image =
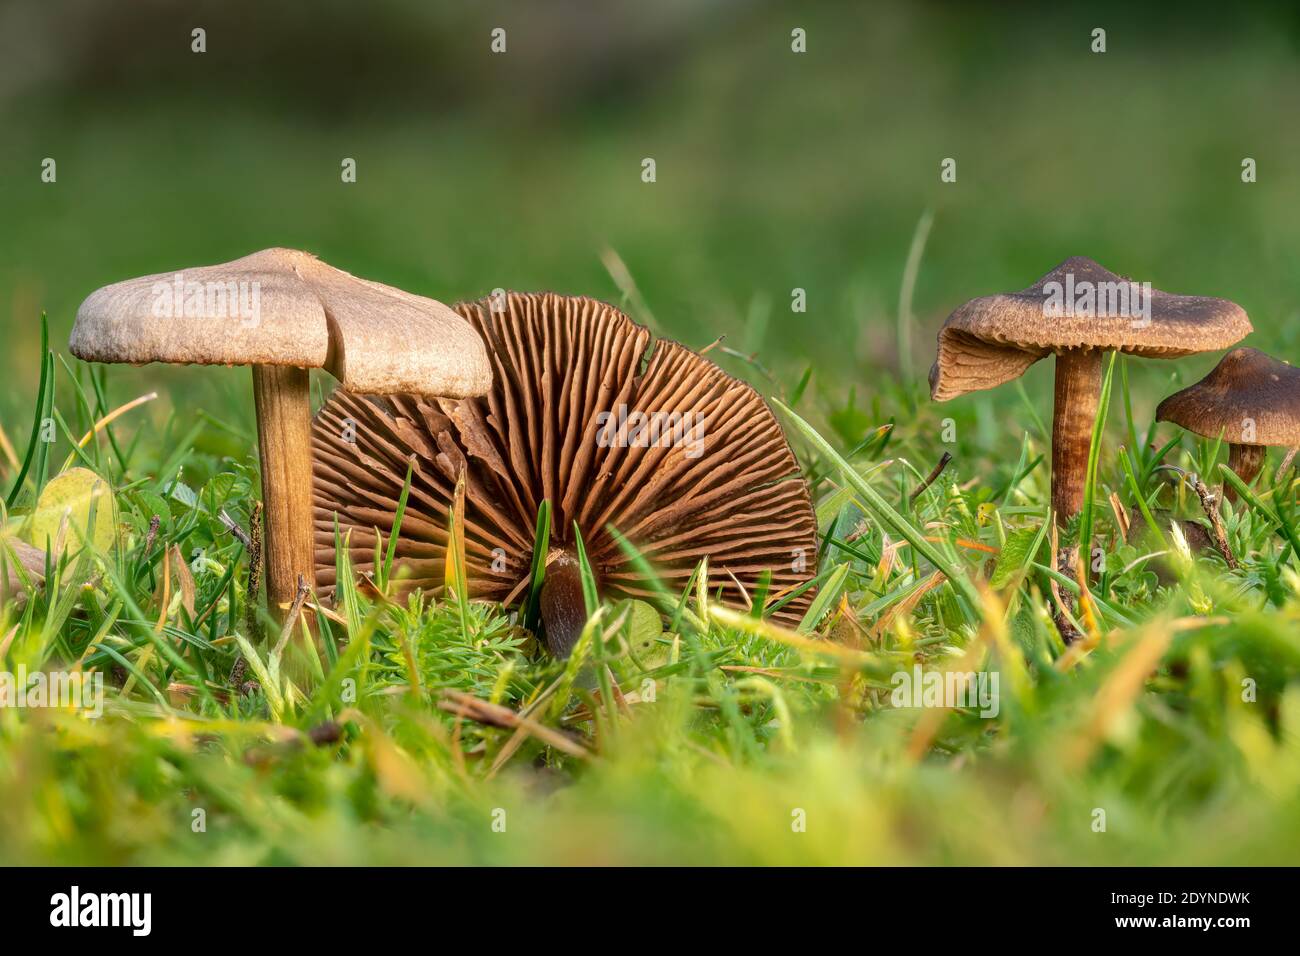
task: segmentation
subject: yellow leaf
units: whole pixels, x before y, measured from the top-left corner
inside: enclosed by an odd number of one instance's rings
[[[44,548],[48,542],[55,554],[69,553],[74,556],[81,551],[83,542],[90,542],[99,553],[109,553],[116,538],[116,516],[114,495],[107,481],[87,468],[70,468],[52,479],[43,488],[27,528],[27,541],[39,548]]]
[[[628,624],[628,639],[632,650],[641,666],[648,670],[667,663],[671,649],[670,645],[660,643],[660,639],[663,634],[663,626],[661,616],[658,610],[647,602],[631,598],[628,602],[629,619]]]

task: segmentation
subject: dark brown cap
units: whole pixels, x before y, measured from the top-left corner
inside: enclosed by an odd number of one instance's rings
[[[714,586],[722,587],[726,601],[746,607],[764,571],[771,574],[769,599],[814,577],[817,551],[816,522],[807,485],[774,414],[754,389],[678,343],[658,340],[614,307],[592,299],[545,293],[511,293],[455,307],[486,343],[494,380],[486,397],[459,401],[398,395],[386,399],[337,391],[319,412],[313,430],[317,582],[327,593],[334,583],[334,525],[349,534],[352,565],[362,571],[373,567],[376,527],[387,540],[409,461],[414,461],[412,487],[395,554],[410,574],[401,585],[439,592],[443,586],[449,510],[458,476],[466,474],[466,563],[473,597],[510,602],[524,596],[529,578],[538,509],[544,499],[552,503],[552,547],[573,548],[576,521],[602,591],[616,597],[652,597],[655,591],[619,545],[610,528],[627,536],[671,590],[682,590],[701,558],[707,556]],[[807,590],[776,613],[780,620],[798,622],[811,601]]]
[[[1164,399],[1157,408],[1156,421],[1169,421],[1202,436],[1216,438],[1222,435],[1227,442],[1234,444],[1293,447],[1300,445],[1300,370],[1253,348],[1238,348],[1229,352],[1202,380]]]
[[[991,388],[1020,376],[1029,366],[1050,353],[1092,349],[1117,350],[1145,357],[1171,358],[1227,348],[1253,330],[1243,308],[1225,299],[1168,294],[1110,272],[1088,257],[1070,257],[1025,290],[976,298],[962,305],[947,318],[938,336],[938,355],[929,375],[933,399],[941,402],[975,390]]]

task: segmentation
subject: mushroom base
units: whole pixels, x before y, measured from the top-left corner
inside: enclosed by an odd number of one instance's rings
[[[1056,359],[1054,412],[1052,446],[1052,505],[1057,525],[1064,527],[1081,509],[1086,482],[1087,465],[1093,429],[1098,409],[1102,382],[1102,349],[1089,349],[1059,353]]]
[[[557,554],[548,561],[539,600],[539,607],[543,625],[545,646],[551,655],[559,659],[566,659],[581,635],[587,621],[586,605],[581,576],[580,565],[574,552],[564,551]]]

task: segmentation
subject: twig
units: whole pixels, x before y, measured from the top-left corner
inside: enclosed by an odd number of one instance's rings
[[[499,751],[487,775],[488,780],[492,778],[520,747],[528,735],[528,728],[522,724]],[[563,676],[557,678],[526,707],[520,713],[523,718],[531,717],[535,713],[551,698],[559,686]]]
[[[1226,532],[1219,513],[1218,498],[1214,490],[1210,489],[1199,476],[1171,464],[1160,467],[1175,473],[1184,481],[1191,485],[1197,494],[1202,508],[1210,523],[1212,533],[1210,538],[1230,569],[1238,569],[1239,565],[1228,544]]]
[[[586,758],[592,756],[590,751],[568,735],[532,720],[507,707],[485,701],[468,694],[452,690],[444,690],[442,698],[438,702],[438,708],[452,714],[491,726],[507,729],[523,729],[543,743],[572,756]]]
[[[1218,509],[1217,497],[1198,475],[1192,474],[1187,476],[1192,484],[1200,500],[1202,508],[1210,522],[1213,542],[1230,569],[1236,570],[1240,566],[1230,548],[1223,523]]]
[[[844,543],[851,544],[866,534],[870,531],[870,527],[865,520],[859,519],[850,533],[845,536]]]
[[[909,505],[915,502],[916,498],[921,494],[940,476],[952,459],[951,453],[945,451],[937,463],[929,474],[924,480],[909,496]]]
[[[161,519],[158,515],[152,515],[150,519],[143,550],[145,555],[148,555],[152,547],[158,533]]]
[[[219,513],[218,518],[231,534],[243,544],[246,549],[250,548],[252,543],[250,537],[223,508]]]
[[[255,502],[250,514],[249,537],[250,541],[247,550],[249,558],[245,598],[245,625],[248,632],[250,641],[255,641],[260,635],[260,628],[256,613],[259,601],[263,555],[262,540],[262,526],[263,504],[260,500]]]
[[[1062,590],[1055,578],[1049,578],[1049,589],[1057,607],[1053,615],[1053,621],[1065,644],[1069,646],[1084,636],[1074,624],[1072,618],[1075,607],[1067,592]],[[1058,551],[1058,529],[1054,524],[1051,531],[1051,550],[1053,564],[1059,573],[1070,575],[1073,570],[1077,548],[1067,547]]]
[[[294,599],[284,621],[279,639],[273,651],[273,656],[281,655],[291,636],[304,603],[310,592],[304,577],[300,572],[297,579],[297,588]]]

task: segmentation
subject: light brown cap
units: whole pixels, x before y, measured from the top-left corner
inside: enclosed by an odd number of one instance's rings
[[[1092,349],[1115,350],[1152,358],[1172,358],[1230,347],[1253,329],[1242,307],[1220,298],[1175,295],[1150,288],[1149,297],[1139,284],[1113,273],[1087,257],[1070,257],[1023,291],[979,297],[964,304],[948,317],[938,335],[938,355],[929,375],[933,400],[944,401],[972,391],[991,388],[1020,376],[1029,366],[1050,353]]]
[[[376,530],[388,540],[410,462],[414,467],[408,506],[396,535],[395,555],[408,576],[396,586],[438,592],[445,579],[449,516],[458,479],[465,475],[465,556],[471,596],[510,603],[524,594],[530,577],[537,516],[541,501],[552,503],[551,545],[574,550],[576,523],[602,591],[619,597],[654,598],[656,590],[609,529],[625,535],[674,593],[684,587],[704,556],[726,601],[745,608],[770,573],[770,595],[794,596],[773,617],[797,625],[814,597],[811,589],[795,592],[816,576],[817,526],[808,486],[778,422],[758,392],[674,341],[657,340],[617,309],[590,298],[512,292],[498,299],[459,304],[457,308],[483,336],[496,374],[486,397],[459,401],[364,396],[337,389],[313,422],[313,452],[317,585],[328,594],[335,583],[334,528],[349,536],[352,566],[363,573],[374,566]]]
[[[347,274],[302,251],[274,248],[227,263],[132,279],[99,289],[82,302],[70,339],[70,351],[83,360],[100,362],[294,366],[327,369],[348,389],[379,393],[405,392],[456,397],[482,395],[491,385],[491,370],[482,340],[469,324],[443,303]]]
[[[1155,420],[1171,422],[1205,437],[1216,438],[1222,434],[1227,442],[1236,444],[1293,447],[1300,446],[1300,370],[1253,348],[1237,348],[1228,353],[1209,374],[1200,381],[1164,399],[1157,408]],[[1243,434],[1250,434],[1254,441],[1242,441]]]

